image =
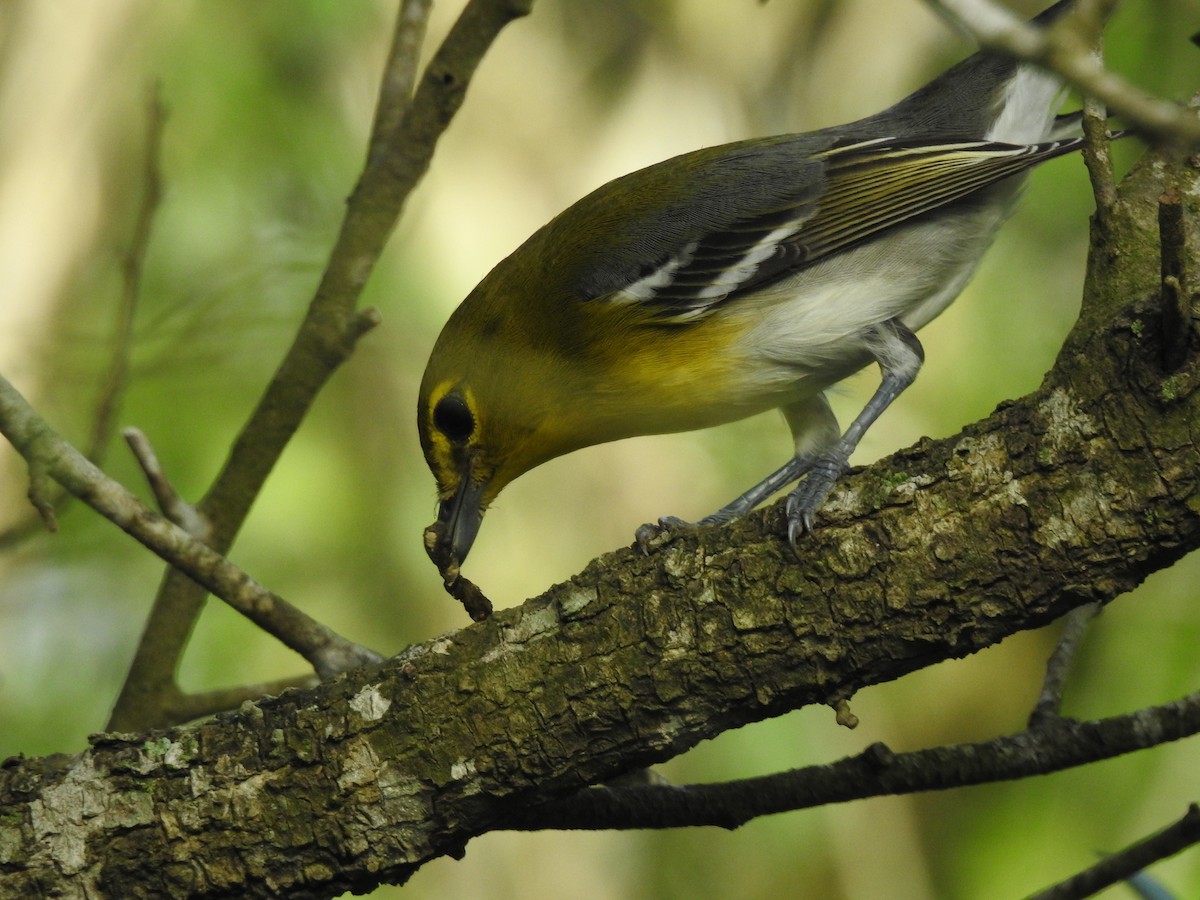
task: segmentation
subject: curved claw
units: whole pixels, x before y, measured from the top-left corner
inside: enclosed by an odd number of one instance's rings
[[[847,469],[847,463],[839,457],[830,455],[821,458],[815,463],[803,482],[792,491],[787,500],[786,507],[788,522],[788,540],[793,549],[797,549],[797,542],[803,535],[813,530],[816,513],[826,500],[837,480]]]
[[[811,514],[803,513],[794,517],[789,509],[788,522],[788,542],[794,551],[798,551],[798,542],[802,536],[812,531],[813,525],[813,520]]]

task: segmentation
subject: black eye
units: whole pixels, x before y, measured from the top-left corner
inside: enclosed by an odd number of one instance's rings
[[[452,442],[457,443],[465,442],[475,432],[475,420],[465,400],[455,392],[445,396],[434,406],[432,419],[434,426]]]

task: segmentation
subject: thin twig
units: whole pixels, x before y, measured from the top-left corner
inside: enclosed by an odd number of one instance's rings
[[[1181,193],[1177,187],[1171,186],[1159,197],[1159,213],[1158,217],[1161,273],[1159,329],[1162,369],[1169,374],[1182,368],[1187,359],[1192,331],[1192,300],[1189,284],[1187,241],[1187,228]]]
[[[40,467],[67,490],[168,562],[307,659],[324,678],[363,663],[380,661],[380,656],[343,638],[265,588],[213,550],[175,524],[153,512],[120,484],[112,480],[47,425],[9,382],[0,375],[0,431],[32,465]]]
[[[1106,719],[1084,722],[1060,719],[1048,726],[986,741],[895,754],[881,743],[870,746],[862,753],[830,764],[811,766],[777,774],[722,783],[679,786],[645,785],[614,788],[588,788],[566,798],[534,807],[503,823],[502,829],[526,831],[550,829],[598,830],[717,826],[732,829],[761,816],[870,797],[954,788],[1047,774],[1133,752],[1200,733],[1200,691],[1173,702]]]
[[[46,465],[39,459],[28,459],[29,483],[27,496],[36,513],[37,521],[43,524],[46,530],[54,534],[58,529],[56,510],[58,505],[57,492],[58,485],[53,480]]]
[[[935,9],[948,14],[965,28],[981,45],[1052,70],[1083,94],[1098,98],[1111,111],[1123,116],[1131,129],[1165,142],[1176,142],[1191,146],[1200,145],[1200,122],[1195,113],[1178,104],[1160,99],[1140,89],[1103,67],[1091,51],[1092,40],[1084,32],[1098,23],[1114,5],[1113,0],[1091,0],[1045,29],[1028,24],[992,0],[927,0]]]
[[[227,553],[267,478],[323,386],[353,350],[359,337],[380,320],[376,311],[356,311],[357,300],[410,194],[428,169],[436,144],[459,108],[479,62],[506,24],[529,11],[533,0],[470,0],[427,68],[414,94],[404,87],[417,63],[428,3],[404,2],[392,44],[379,98],[369,159],[347,204],[345,217],[318,287],[296,336],[265,392],[236,439],[221,470],[196,509],[212,524],[210,544],[219,555]],[[156,710],[156,695],[169,700],[178,693],[173,675],[205,600],[205,590],[176,570],[168,570],[161,584],[128,675],[108,724],[109,730],[126,731],[165,723]]]
[[[258,701],[267,696],[276,696],[286,690],[296,688],[305,689],[315,687],[319,680],[311,674],[269,682],[240,685],[231,688],[202,692],[181,694],[174,712],[179,719],[189,721],[237,708],[243,703]]]
[[[210,523],[190,504],[183,500],[167,477],[149,440],[139,429],[131,427],[123,430],[123,435],[146,477],[161,512],[169,519],[193,536],[206,542],[211,529]]]
[[[432,6],[432,0],[404,0],[397,16],[392,45],[384,68],[370,141],[367,166],[375,165],[387,155],[389,147],[396,138],[401,123],[410,105],[416,80],[420,55]]]
[[[1058,718],[1061,712],[1062,698],[1067,678],[1088,625],[1099,613],[1102,607],[1096,603],[1074,608],[1065,618],[1065,628],[1047,663],[1042,689],[1028,722],[1030,729],[1042,728],[1050,721]]]
[[[1107,227],[1107,220],[1116,201],[1117,194],[1110,148],[1110,140],[1106,109],[1103,102],[1091,95],[1085,95],[1083,102],[1083,114],[1082,125],[1085,138],[1083,156],[1096,204],[1096,218],[1100,227]],[[1105,7],[1097,9],[1089,7],[1080,11],[1088,22],[1089,30],[1093,35],[1092,53],[1097,65],[1104,66],[1104,44],[1103,25],[1111,11],[1113,4],[1111,0]]]
[[[358,338],[378,319],[377,313],[355,311],[356,303],[411,192],[427,170],[437,142],[463,101],[467,85],[483,56],[505,24],[528,10],[531,0],[471,0],[430,63],[411,103],[386,89],[379,94],[384,102],[405,103],[398,131],[380,162],[364,169],[347,205],[346,214],[320,283],[297,337],[232,447],[220,474],[198,506],[214,523],[214,545],[223,552],[236,535],[269,474],[324,384],[352,351]],[[378,113],[376,120],[382,123],[392,120],[394,112]],[[395,53],[405,48],[403,40],[392,48]],[[401,66],[388,62],[389,72]]]
[[[1106,858],[1099,863],[1033,896],[1030,900],[1079,900],[1093,895],[1106,887],[1131,878],[1148,866],[1174,855],[1200,842],[1200,806],[1192,803],[1182,818],[1170,826]]]

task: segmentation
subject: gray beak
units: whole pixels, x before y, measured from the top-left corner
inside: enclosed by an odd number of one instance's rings
[[[465,561],[479,531],[483,519],[482,496],[487,483],[475,485],[468,479],[464,478],[457,493],[448,500],[441,502],[438,512],[438,524],[442,526],[443,542],[449,545],[453,558],[460,564]]]

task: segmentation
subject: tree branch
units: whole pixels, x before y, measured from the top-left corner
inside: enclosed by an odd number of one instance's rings
[[[347,641],[260,585],[205,544],[174,523],[154,513],[125,488],[108,477],[40,419],[26,401],[7,380],[0,375],[0,431],[33,467],[44,471],[66,489],[138,541],[307,659],[321,675],[327,677],[352,667],[381,659],[375,653]]]
[[[168,519],[202,542],[208,539],[210,524],[189,504],[178,493],[164,471],[149,440],[138,428],[128,428],[123,431],[127,443],[142,469],[160,510]]]
[[[1065,628],[1048,662],[1041,692],[1029,719],[1029,727],[1034,730],[1056,720],[1061,714],[1062,696],[1070,670],[1087,627],[1100,612],[1102,607],[1094,605],[1078,607],[1065,616]]]
[[[1163,100],[1137,88],[1104,67],[1093,50],[1094,40],[1104,19],[1115,5],[1114,0],[1081,0],[1075,10],[1044,29],[1029,24],[993,0],[927,0],[933,8],[948,15],[957,22],[981,45],[1052,70],[1080,92],[1104,103],[1109,110],[1123,116],[1134,130],[1158,141],[1193,146],[1200,145],[1200,120],[1194,110]]]
[[[772,775],[709,785],[641,785],[614,788],[606,786],[589,788],[561,800],[524,810],[497,827],[504,830],[586,829],[654,829],[713,825],[731,830],[761,816],[872,797],[949,789],[1048,774],[1200,734],[1200,692],[1168,704],[1102,720],[1081,723],[1063,719],[1016,734],[980,742],[896,754],[880,743],[859,754],[828,765],[816,765]]]
[[[1193,803],[1181,819],[1165,829],[1152,835],[1109,857],[1092,867],[1033,896],[1029,900],[1075,900],[1091,896],[1103,889],[1120,881],[1132,879],[1135,875],[1152,864],[1176,854],[1200,842],[1200,806]]]
[[[347,205],[346,214],[318,288],[291,347],[235,441],[216,480],[195,509],[211,526],[209,542],[218,555],[227,553],[266,480],[321,389],[353,349],[359,337],[379,321],[375,310],[356,312],[357,301],[413,188],[426,173],[437,142],[463,101],[466,89],[484,54],[506,23],[528,11],[533,0],[471,0],[428,66],[415,95],[409,96],[430,5],[426,0],[411,0],[402,4],[383,77],[367,162]],[[114,731],[165,725],[183,720],[173,673],[205,601],[205,590],[180,571],[166,571],[126,681],[108,724]]]
[[[385,65],[369,145],[367,167],[378,164],[385,159],[397,138],[405,115],[411,107],[412,96],[417,77],[420,54],[433,0],[403,0],[396,22],[392,45]]]
[[[1158,304],[1157,201],[1163,178],[1177,178],[1191,218],[1200,171],[1151,155],[1121,184],[1105,239],[1091,254],[1085,311],[1043,386],[948,440],[925,442],[844,479],[797,560],[784,539],[782,503],[727,526],[683,534],[650,558],[628,549],[603,557],[541,597],[309,691],[289,692],[191,727],[143,737],[98,736],[85,754],[64,761],[14,760],[0,768],[0,892],[49,894],[65,884],[121,897],[229,894],[258,898],[289,892],[318,897],[404,880],[429,859],[461,852],[471,837],[514,821],[520,812],[672,757],[723,731],[812,703],[827,703],[949,657],[963,656],[1083,605],[1107,602],[1200,545],[1200,447],[1193,440],[1200,390],[1164,391],[1157,332],[1138,324]],[[1053,717],[1045,727],[989,744],[996,758],[1023,741],[1047,758],[1100,758],[1112,747],[1145,746],[1195,731],[1196,696],[1159,709],[1084,725]],[[965,750],[920,750],[937,768],[922,784],[959,783]],[[838,764],[884,782],[906,771],[879,750]],[[1035,755],[1027,751],[1013,775],[1035,770]],[[79,796],[90,797],[87,817],[80,817]]]
[[[1086,604],[1107,602],[1200,545],[1200,449],[1193,435],[1200,413],[1195,343],[1177,371],[1164,372],[1160,331],[1144,326],[1156,316],[1161,283],[1155,220],[1164,177],[1178,179],[1187,217],[1194,218],[1199,171],[1160,155],[1144,161],[1118,191],[1107,229],[1095,233],[1083,314],[1043,386],[949,439],[923,442],[841,481],[798,561],[785,542],[781,504],[727,526],[682,534],[649,559],[628,549],[597,559],[576,577],[515,609],[306,691],[293,691],[189,727],[142,736],[96,735],[89,750],[71,758],[7,760],[0,768],[0,894],[143,896],[324,896],[404,880],[429,859],[460,852],[471,837],[511,821],[518,811],[574,794],[582,787],[671,757],[722,731],[812,703],[839,703],[864,686],[893,679],[943,659],[965,655]],[[1168,715],[1123,724],[1114,738],[1150,729],[1152,741],[1181,733],[1193,696]],[[0,416],[15,417],[23,442],[61,449],[16,402]],[[1076,724],[1054,718],[1035,734],[1076,733]],[[52,452],[45,470],[75,480]],[[1194,234],[1184,235],[1187,260],[1198,258]],[[860,759],[888,770],[885,752]],[[154,528],[167,523],[142,508]]]

